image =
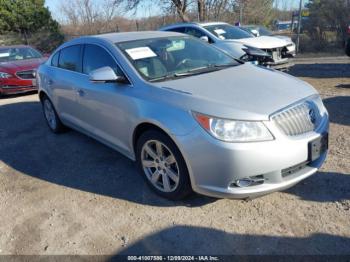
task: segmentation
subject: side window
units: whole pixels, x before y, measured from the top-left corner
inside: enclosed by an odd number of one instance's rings
[[[203,32],[195,28],[189,27],[187,27],[185,31],[185,33],[195,37],[199,38],[203,36],[206,36]]]
[[[166,31],[168,31],[181,33],[185,33],[185,28],[183,27],[179,27],[177,28],[173,28]]]
[[[51,65],[55,67],[58,67],[59,56],[60,52],[58,52],[52,57],[51,61]]]
[[[73,46],[67,47],[61,50],[60,53],[58,67],[69,70],[79,72],[81,72],[81,58],[80,60],[81,45],[75,45]]]
[[[98,69],[102,67],[108,66],[112,68],[116,73],[118,75],[123,75],[122,71],[120,69],[115,61],[109,53],[103,48],[99,46],[91,44],[86,44],[84,49],[83,62],[83,72],[84,74],[88,74],[92,71]]]
[[[208,37],[208,41],[209,43],[213,43],[212,39],[203,32],[201,30],[191,27],[186,27],[185,29],[185,33],[194,37],[199,38],[204,37]]]

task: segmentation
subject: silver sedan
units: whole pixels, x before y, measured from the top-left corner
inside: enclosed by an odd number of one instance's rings
[[[38,70],[37,79],[39,87],[39,94],[47,124],[53,132],[58,133],[69,127],[86,134],[117,150],[136,162],[140,172],[152,189],[160,195],[170,199],[181,199],[193,191],[214,197],[249,198],[288,188],[316,172],[325,160],[328,146],[328,113],[314,88],[302,81],[280,72],[243,63],[198,39],[178,33],[168,32],[136,32],[108,34],[75,39],[60,46]]]

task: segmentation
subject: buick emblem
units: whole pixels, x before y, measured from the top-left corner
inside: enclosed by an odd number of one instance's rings
[[[316,113],[314,109],[312,107],[309,111],[309,116],[310,120],[314,125],[316,121]]]

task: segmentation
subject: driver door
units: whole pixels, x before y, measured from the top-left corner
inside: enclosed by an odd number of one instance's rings
[[[83,52],[83,77],[78,90],[78,101],[80,105],[79,119],[81,120],[80,126],[91,135],[103,142],[112,145],[122,151],[128,151],[128,141],[131,124],[128,110],[132,105],[129,96],[133,89],[130,85],[121,83],[95,83],[90,81],[89,77],[89,73],[94,70],[107,66],[111,67],[115,71],[117,75],[124,75],[117,63],[108,50],[101,46],[93,44],[85,44]]]

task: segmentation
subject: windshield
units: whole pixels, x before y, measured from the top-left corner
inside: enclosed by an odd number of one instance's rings
[[[38,51],[32,48],[26,47],[14,47],[12,48],[0,48],[0,62],[8,62],[22,60],[38,58],[41,58],[42,56]]]
[[[161,81],[168,80],[172,78],[182,77],[209,72],[222,69],[229,66],[235,66],[241,64],[233,58],[225,53],[207,44],[200,40],[190,37],[179,36],[181,37],[167,37],[130,41],[116,44],[124,53],[129,60],[141,75],[148,81]]]
[[[224,40],[225,39],[235,39],[252,38],[253,36],[249,33],[237,27],[232,26],[228,24],[218,24],[220,25],[215,25],[207,26],[203,27],[219,38]]]
[[[258,28],[259,32],[259,35],[262,36],[270,36],[274,34],[271,32],[271,31],[264,27],[260,27]]]

